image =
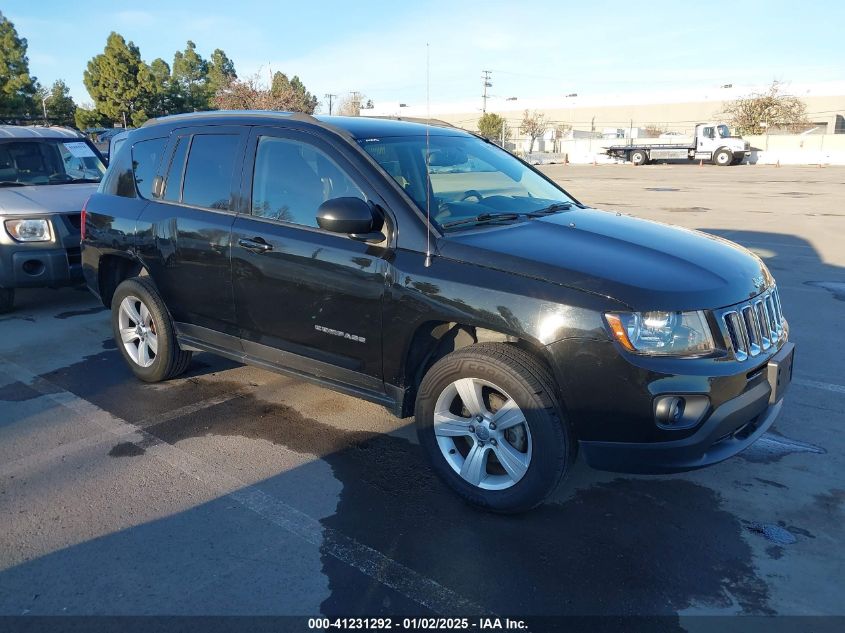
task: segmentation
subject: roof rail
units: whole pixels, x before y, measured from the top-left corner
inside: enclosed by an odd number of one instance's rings
[[[438,127],[445,127],[457,129],[457,126],[442,120],[417,117],[410,117],[390,115],[378,115],[376,116],[370,116],[365,118],[384,119],[425,124],[426,124]]]
[[[159,124],[177,121],[188,121],[196,119],[200,120],[209,118],[220,117],[259,116],[270,118],[275,118],[281,116],[297,121],[302,121],[314,123],[320,123],[317,119],[310,115],[305,113],[270,110],[211,110],[209,111],[191,112],[165,116],[147,120],[141,127],[147,127]]]

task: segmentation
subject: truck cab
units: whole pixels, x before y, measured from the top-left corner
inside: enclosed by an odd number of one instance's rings
[[[695,130],[695,146],[691,158],[698,160],[710,160],[715,164],[723,166],[741,163],[750,152],[750,143],[739,137],[731,135],[729,127],[725,123],[707,122],[697,124]]]

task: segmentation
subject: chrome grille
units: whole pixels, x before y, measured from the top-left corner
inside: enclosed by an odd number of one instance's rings
[[[726,338],[736,359],[742,361],[758,355],[776,345],[784,335],[783,318],[777,287],[772,287],[754,299],[730,308],[722,312],[721,317],[725,327]]]

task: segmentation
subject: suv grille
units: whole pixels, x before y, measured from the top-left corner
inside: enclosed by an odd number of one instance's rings
[[[783,318],[778,289],[774,286],[749,302],[737,305],[723,312],[721,317],[726,329],[727,339],[737,360],[742,361],[758,355],[774,346],[784,335]]]
[[[68,214],[64,216],[67,222],[72,229],[79,231],[81,227],[81,213],[76,213],[74,214]]]

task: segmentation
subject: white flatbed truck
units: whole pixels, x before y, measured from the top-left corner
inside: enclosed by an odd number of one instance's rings
[[[739,137],[731,136],[729,127],[725,123],[707,122],[696,124],[694,138],[681,138],[677,142],[667,143],[662,139],[644,140],[609,146],[605,148],[605,153],[611,156],[629,161],[635,165],[643,165],[656,160],[684,159],[691,160],[705,160],[720,166],[736,165],[742,163],[745,158],[750,155],[750,143]]]

